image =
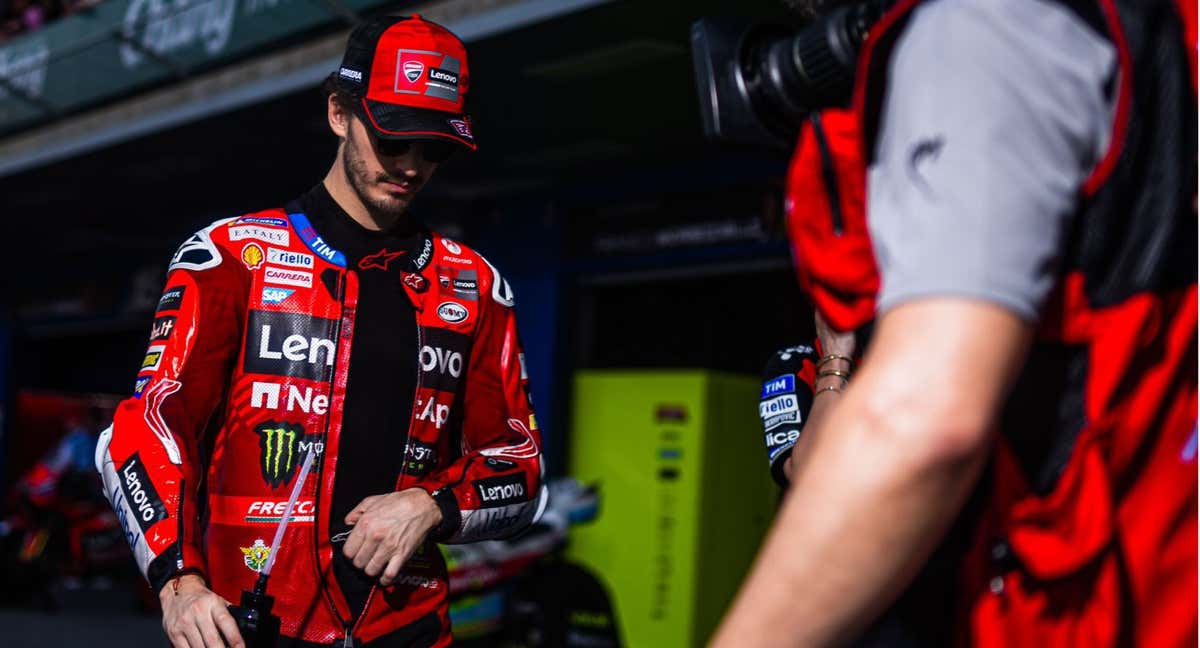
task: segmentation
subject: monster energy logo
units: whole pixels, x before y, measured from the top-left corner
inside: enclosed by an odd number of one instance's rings
[[[318,435],[305,434],[303,427],[297,424],[268,421],[256,427],[255,432],[259,435],[260,455],[260,467],[265,481],[271,488],[277,488],[290,482],[304,457],[310,451],[320,454],[325,446]]]

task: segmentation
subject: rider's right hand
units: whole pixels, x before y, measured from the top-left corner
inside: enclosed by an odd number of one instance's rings
[[[158,592],[163,611],[163,627],[174,648],[246,648],[234,619],[227,609],[229,602],[207,588],[203,579],[195,574],[186,574],[178,578],[178,583],[173,579]]]

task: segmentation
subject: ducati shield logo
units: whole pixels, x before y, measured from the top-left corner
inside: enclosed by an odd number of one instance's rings
[[[319,454],[323,452],[323,443],[318,435],[305,434],[302,425],[272,421],[267,421],[257,426],[254,431],[259,435],[260,458],[260,468],[265,482],[272,488],[278,488],[291,482],[305,454],[310,451]]]
[[[425,68],[424,64],[418,61],[407,61],[403,63],[403,72],[405,77],[409,83],[415,83],[420,79]]]

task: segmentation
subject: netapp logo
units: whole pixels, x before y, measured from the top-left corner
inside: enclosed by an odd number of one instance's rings
[[[430,327],[422,328],[422,339],[424,343],[419,353],[419,364],[423,373],[422,385],[446,392],[453,392],[457,390],[459,382],[466,368],[466,351],[470,341],[468,336],[450,331]]]
[[[249,319],[243,368],[245,372],[327,381],[331,375],[337,346],[331,336],[336,321],[293,313],[251,310]]]
[[[318,393],[314,395],[314,389],[310,387],[302,389],[295,385],[287,385],[283,411],[292,412],[298,409],[306,414],[315,413],[319,415],[325,415],[328,409],[329,399],[327,395]],[[277,383],[261,382],[255,381],[252,386],[251,399],[251,407],[260,409],[279,410],[281,393],[283,386]]]
[[[481,507],[492,508],[525,502],[526,496],[526,487],[523,473],[519,473],[482,479],[474,482],[474,486],[480,498]]]
[[[135,452],[120,468],[121,482],[121,487],[138,524],[144,535],[156,523],[168,517],[165,507],[154,488],[142,463],[139,454]]]
[[[430,80],[447,84],[457,87],[458,83],[458,75],[455,73],[447,70],[431,67],[428,70],[428,77]]]

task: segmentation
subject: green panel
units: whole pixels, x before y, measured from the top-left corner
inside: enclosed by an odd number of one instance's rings
[[[698,371],[585,371],[576,375],[572,417],[571,474],[585,483],[599,483],[601,488],[601,512],[598,521],[573,529],[569,554],[601,576],[612,595],[627,646],[679,647],[703,645],[744,575],[770,518],[774,488],[762,465],[762,449],[755,407],[759,381],[752,378],[719,375]]]

